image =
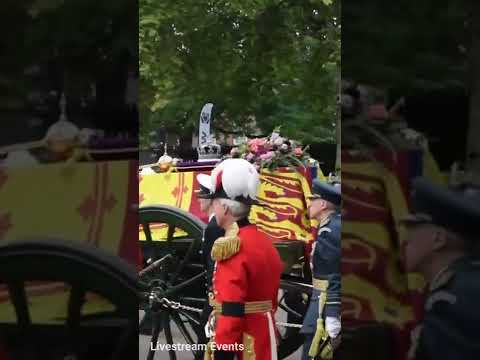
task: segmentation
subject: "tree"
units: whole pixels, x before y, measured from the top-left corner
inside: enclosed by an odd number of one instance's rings
[[[370,0],[361,2],[347,1],[342,6],[343,37],[342,56],[342,78],[349,78],[388,89],[394,96],[420,92],[432,92],[444,89],[457,89],[470,97],[470,109],[467,154],[479,154],[480,150],[477,139],[480,123],[480,3],[474,0],[464,1],[460,0],[452,1],[442,0],[415,2],[400,0],[393,6],[388,2],[377,0]],[[469,168],[480,173],[480,157],[467,159]],[[460,119],[451,122],[452,127],[457,126]]]
[[[249,0],[218,1],[204,0],[140,0],[140,50],[141,134],[145,136],[153,129],[163,127],[179,133],[192,133],[196,127],[201,106],[208,101],[215,103],[215,117],[214,128],[229,133],[249,133],[257,126],[265,134],[281,124],[283,134],[305,141],[335,141],[336,88],[339,74],[340,44],[339,1],[319,0]]]
[[[111,0],[105,1],[85,0],[81,1],[69,0],[5,0],[2,9],[3,16],[0,25],[2,31],[0,65],[4,71],[0,71],[0,109],[6,109],[9,124],[17,123],[17,128],[31,116],[43,119],[42,128],[29,128],[32,132],[12,130],[12,134],[6,135],[7,141],[19,142],[44,136],[44,132],[51,122],[58,120],[58,103],[61,92],[66,93],[68,102],[67,110],[69,118],[80,126],[97,127],[111,132],[122,131],[135,135],[138,130],[135,115],[131,116],[125,109],[124,100],[128,65],[137,64],[136,53],[138,34],[137,4],[129,0]]]
[[[471,35],[470,60],[470,101],[470,117],[468,134],[467,157],[467,163],[468,169],[480,177],[480,144],[478,141],[478,134],[480,134],[480,3],[477,1],[471,1],[470,13]]]
[[[418,89],[426,90],[449,86],[465,86],[467,59],[465,49],[467,45],[464,23],[467,14],[461,0],[453,1],[439,0],[416,3],[406,0],[398,0],[393,7],[389,2],[378,0],[369,0],[361,2],[348,1],[343,3],[342,20],[345,24],[343,31],[344,43],[342,49],[342,77],[352,77],[361,82],[371,83],[386,88],[394,88],[398,91],[406,91]]]

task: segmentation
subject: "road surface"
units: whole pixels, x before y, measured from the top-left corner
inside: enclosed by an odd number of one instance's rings
[[[139,337],[139,360],[145,360],[147,356],[150,345],[150,337],[141,335]],[[173,338],[173,342],[179,344],[185,344],[185,341],[177,327],[172,323],[171,325]],[[193,360],[193,356],[191,352],[183,351],[177,351],[177,360]],[[162,351],[158,350],[160,351],[156,351],[154,359],[157,360],[169,360],[169,356],[167,351]],[[301,347],[299,350],[284,360],[297,360],[301,359]],[[283,311],[279,310],[277,313],[277,321],[286,321]],[[160,333],[159,342],[165,344],[165,339]],[[139,315],[140,320],[143,316],[143,311],[139,311]]]

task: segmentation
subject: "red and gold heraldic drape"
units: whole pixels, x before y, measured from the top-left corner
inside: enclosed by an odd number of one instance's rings
[[[138,203],[138,161],[113,161],[46,165],[33,168],[9,169],[0,168],[0,242],[30,239],[58,239],[87,243],[119,256],[134,265],[138,261],[137,220],[133,206]],[[64,284],[52,283],[35,283],[27,287],[32,320],[44,323],[62,322],[67,310],[68,289]],[[0,322],[15,321],[15,316],[5,287],[0,284]],[[89,296],[83,309],[84,313],[108,310],[111,306],[95,296]]]
[[[313,230],[315,225],[308,220],[306,210],[308,203],[308,197],[311,193],[311,178],[310,171],[280,169],[273,172],[263,170],[261,174],[261,185],[257,196],[262,205],[253,207],[250,220],[258,226],[260,230],[264,232],[274,240],[302,240],[307,242],[313,240]],[[196,177],[200,172],[191,172],[176,172],[164,173],[141,176],[139,181],[140,195],[140,206],[157,205],[168,205],[177,207],[189,212],[205,222],[209,219],[201,212],[195,194],[199,187]],[[153,240],[166,240],[167,224],[150,224]],[[140,226],[139,236],[140,240],[145,240],[145,235]],[[324,180],[323,174],[319,171],[318,176]],[[177,231],[175,236],[182,236],[181,231]]]
[[[430,153],[424,153],[420,151],[409,151],[393,154],[387,151],[380,150],[375,153],[375,161],[342,150],[342,196],[343,202],[342,219],[342,322],[347,326],[372,322],[388,324],[394,330],[398,359],[404,359],[409,345],[409,334],[412,327],[422,316],[423,280],[402,270],[401,250],[405,234],[403,228],[398,225],[398,220],[409,212],[409,202],[410,182],[413,177],[423,175],[442,181],[440,173]]]

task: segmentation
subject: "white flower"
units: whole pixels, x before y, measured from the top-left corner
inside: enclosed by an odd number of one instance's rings
[[[284,143],[284,139],[283,138],[279,136],[280,137],[277,137],[274,141],[274,145],[280,146]]]

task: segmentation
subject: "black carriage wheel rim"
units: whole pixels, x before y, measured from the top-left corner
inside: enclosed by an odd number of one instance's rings
[[[157,223],[163,223],[168,225],[167,238],[164,242],[168,248],[170,252],[174,253],[173,245],[175,228],[179,228],[184,231],[190,236],[192,236],[193,240],[189,247],[186,254],[177,265],[174,272],[169,273],[169,282],[174,284],[193,254],[194,249],[199,247],[205,226],[205,224],[187,212],[174,207],[162,205],[156,206],[148,206],[139,208],[139,221],[143,228],[146,237],[146,241],[151,243],[155,242],[152,237],[150,224]]]
[[[166,249],[167,254],[153,251],[154,256],[162,257],[170,255],[169,259],[163,263],[157,275],[157,279],[162,281],[166,284],[167,288],[163,294],[170,300],[181,301],[182,290],[193,284],[202,282],[205,276],[203,268],[196,274],[186,278],[182,276],[188,266],[195,251],[200,246],[205,224],[190,214],[177,208],[162,205],[143,207],[139,209],[139,222],[143,227],[147,244],[159,244]],[[153,315],[152,334],[147,360],[154,359],[156,349],[160,336],[159,332],[163,330],[163,336],[166,344],[173,345],[171,322],[175,324],[184,340],[191,345],[201,338],[199,327],[194,325],[200,322],[200,315],[181,309],[172,309],[160,308],[157,313]],[[193,240],[188,244],[186,252],[180,256],[175,250],[175,229],[180,229],[186,233],[188,238]],[[167,224],[167,235],[165,240],[157,242],[151,228],[151,224],[159,224]],[[168,354],[169,358],[175,360],[176,356],[175,351],[171,350]],[[181,316],[187,319],[191,331],[189,331]],[[193,357],[200,355],[192,350]]]
[[[29,334],[34,328],[36,332],[41,328],[63,328],[70,349],[75,352],[78,348],[77,343],[81,327],[88,326],[89,331],[96,328],[112,327],[120,329],[129,329],[129,335],[133,336],[136,331],[138,321],[136,307],[138,303],[136,276],[134,269],[124,261],[97,248],[83,244],[52,239],[37,241],[17,241],[9,243],[3,243],[0,248],[0,283],[6,283],[17,320],[16,322],[0,324],[4,331],[13,334]],[[32,324],[29,304],[27,299],[26,288],[27,283],[36,281],[55,282],[63,283],[67,291],[67,315],[54,325]],[[98,294],[107,301],[116,310],[82,316],[81,312],[85,301],[86,292]],[[94,276],[98,284],[94,284],[86,275]],[[128,343],[122,338],[123,345]],[[66,268],[70,271],[61,271]],[[118,355],[111,358],[118,358]]]

